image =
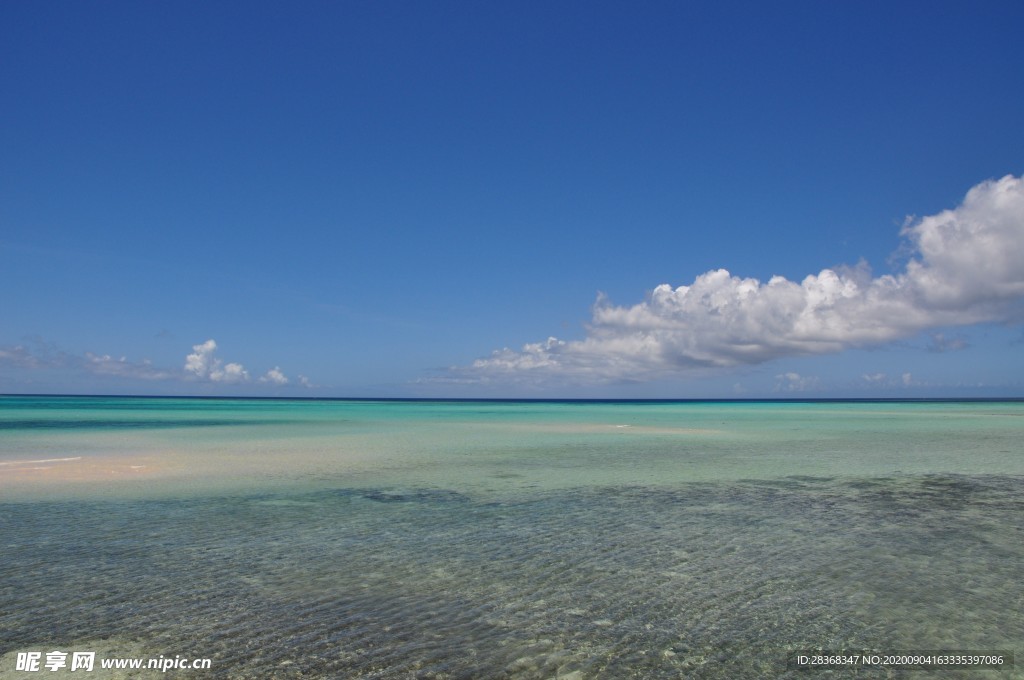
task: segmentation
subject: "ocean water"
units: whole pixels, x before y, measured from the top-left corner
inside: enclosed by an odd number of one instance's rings
[[[0,678],[34,676],[14,669],[18,652],[96,650],[103,656],[210,658],[209,670],[169,672],[182,678],[800,678],[825,674],[793,666],[799,650],[1005,651],[1024,661],[1024,402],[412,402],[0,397]],[[1024,677],[1019,666],[999,670],[837,669],[826,677]]]

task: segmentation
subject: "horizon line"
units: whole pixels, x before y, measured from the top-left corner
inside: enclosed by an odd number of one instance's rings
[[[0,393],[0,398],[74,398],[91,399],[108,398],[133,399],[249,400],[254,401],[338,401],[361,402],[458,402],[462,403],[481,402],[527,403],[763,403],[767,402],[788,403],[820,403],[824,402],[841,403],[887,403],[910,402],[922,403],[983,402],[1024,402],[1024,396],[984,397],[747,397],[669,398],[529,397],[331,397],[295,396],[209,395],[98,394],[64,393]]]

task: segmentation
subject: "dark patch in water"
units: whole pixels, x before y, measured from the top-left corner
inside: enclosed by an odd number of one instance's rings
[[[891,478],[872,478],[870,479],[857,479],[845,483],[845,486],[853,489],[864,490],[873,490],[878,489],[888,483],[892,482]]]
[[[22,419],[20,420],[0,420],[0,430],[81,430],[104,429],[169,429],[182,428],[284,424],[292,421],[278,419],[272,420],[255,420],[250,422],[232,419],[200,419],[178,420],[146,419]]]
[[[378,502],[385,503],[464,503],[469,499],[463,494],[449,490],[414,490],[399,492],[392,492],[377,490],[363,491],[361,494],[364,498]]]
[[[790,475],[785,478],[808,483],[826,483],[834,481],[836,477],[828,476],[818,476],[796,475]]]

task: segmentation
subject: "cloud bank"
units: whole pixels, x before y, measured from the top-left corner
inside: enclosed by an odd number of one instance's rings
[[[0,366],[11,366],[24,369],[69,369],[102,376],[115,376],[148,380],[161,380],[173,377],[175,372],[155,367],[150,360],[130,361],[125,357],[115,358],[108,354],[101,356],[88,351],[81,355],[69,354],[37,339],[34,350],[23,345],[0,347]]]
[[[108,354],[100,355],[89,352],[79,355],[65,352],[37,338],[31,348],[24,345],[0,347],[0,367],[7,366],[21,369],[40,370],[71,370],[93,375],[146,380],[181,380],[193,382],[197,381],[224,384],[260,383],[265,385],[282,386],[292,383],[278,365],[254,381],[243,364],[232,362],[226,363],[216,356],[217,343],[212,339],[193,346],[181,369],[166,369],[155,366],[150,360],[130,361],[125,357],[115,358]],[[306,388],[316,387],[305,376],[299,376],[298,384]]]
[[[85,352],[85,367],[88,372],[100,375],[110,375],[148,380],[162,380],[172,377],[172,373],[154,366],[151,361],[147,359],[139,362],[130,362],[125,356],[115,359],[108,355],[99,356],[89,352]]]
[[[239,363],[225,363],[215,355],[218,346],[212,338],[202,343],[193,346],[193,352],[186,356],[184,371],[192,378],[219,383],[246,383],[251,382],[249,372]],[[258,383],[280,386],[288,385],[291,381],[282,371],[280,366],[276,366],[257,379]],[[314,387],[306,377],[299,375],[299,384],[304,387]]]
[[[703,369],[757,364],[784,357],[830,353],[891,342],[931,328],[991,322],[1016,323],[1024,321],[1024,179],[1008,176],[973,186],[959,207],[917,220],[908,220],[900,233],[911,256],[900,273],[874,277],[866,263],[823,270],[796,283],[776,275],[767,282],[735,276],[723,268],[702,274],[687,286],[658,285],[639,305],[616,306],[599,295],[585,339],[568,341],[553,337],[523,346],[522,350],[500,349],[468,366],[451,368],[440,381],[466,383],[546,382],[595,383],[648,380]]]

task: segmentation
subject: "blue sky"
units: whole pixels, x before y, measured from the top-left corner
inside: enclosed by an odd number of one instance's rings
[[[1019,59],[1024,7],[1020,2],[821,3],[391,2],[281,3],[4,3],[0,8],[0,393],[40,392],[314,396],[561,397],[1024,396],[1024,186],[1024,88]]]

